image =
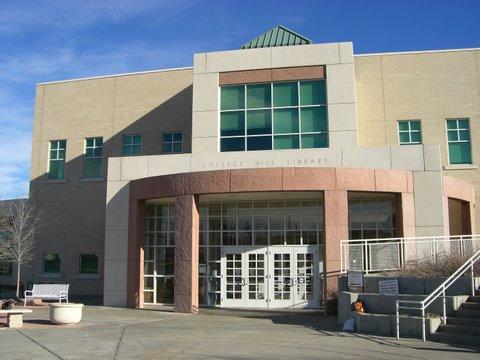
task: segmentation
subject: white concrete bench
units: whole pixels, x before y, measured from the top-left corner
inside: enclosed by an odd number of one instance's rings
[[[62,300],[68,301],[68,294],[69,284],[34,284],[32,290],[26,290],[25,292],[24,305],[26,306],[27,301],[36,299],[49,300],[58,300],[58,302],[62,302]]]
[[[32,310],[23,308],[13,308],[15,309],[5,310],[0,310],[0,314],[7,314],[7,326],[13,328],[21,328],[23,325],[23,314],[28,313],[32,313]]]

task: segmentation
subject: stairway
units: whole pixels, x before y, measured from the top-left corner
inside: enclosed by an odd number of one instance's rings
[[[455,311],[454,315],[447,318],[447,323],[440,325],[436,333],[430,335],[430,340],[446,343],[462,345],[480,348],[480,291],[476,290],[476,296],[472,296],[467,299],[467,302],[463,303],[459,309]]]

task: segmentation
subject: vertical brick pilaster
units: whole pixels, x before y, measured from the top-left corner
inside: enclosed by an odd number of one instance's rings
[[[198,196],[194,195],[180,195],[176,197],[175,208],[176,213],[175,224],[175,256],[174,279],[174,311],[177,312],[195,314],[198,310],[198,280],[199,242],[199,221]]]
[[[324,192],[325,220],[324,260],[325,281],[324,290],[325,291],[326,307],[327,314],[336,314],[338,283],[338,278],[340,274],[340,241],[348,239],[348,202],[347,191],[343,190],[336,190],[332,191],[328,190]]]
[[[145,201],[143,200],[138,200],[130,202],[129,229],[128,258],[127,292],[127,306],[133,308],[141,308],[143,305],[143,243],[144,229]]]

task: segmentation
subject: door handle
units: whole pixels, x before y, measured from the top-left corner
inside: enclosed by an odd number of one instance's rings
[[[242,281],[241,279],[242,283],[242,286],[246,286],[248,284],[247,279],[248,278],[242,277]]]

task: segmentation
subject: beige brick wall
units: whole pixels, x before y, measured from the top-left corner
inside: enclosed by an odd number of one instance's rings
[[[420,119],[422,124],[423,144],[440,144],[442,162],[445,174],[472,182],[476,185],[477,203],[480,203],[480,172],[478,168],[480,161],[480,152],[478,140],[480,133],[480,50],[464,50],[458,51],[413,53],[407,54],[388,54],[355,57],[355,70],[357,101],[358,145],[398,145],[397,120]],[[446,118],[469,118],[471,130],[473,169],[448,169],[448,159],[445,123]],[[476,211],[476,227],[480,229],[480,211]]]
[[[121,155],[121,140],[123,134],[142,134],[142,153],[146,155],[161,154],[162,133],[169,131],[184,131],[184,152],[191,152],[191,126],[193,69],[184,69],[45,84],[37,85],[34,132],[32,141],[31,194],[46,223],[38,235],[35,262],[24,281],[70,282],[72,294],[102,294],[103,279],[87,279],[79,277],[79,253],[95,253],[99,255],[99,273],[103,277],[103,258],[104,248],[106,181],[89,182],[83,180],[84,138],[102,136],[104,140],[103,161],[103,175],[106,180],[107,158]],[[47,178],[49,140],[67,139],[66,166],[66,182],[50,183]],[[49,252],[62,254],[62,275],[60,279],[42,277],[42,255]]]

